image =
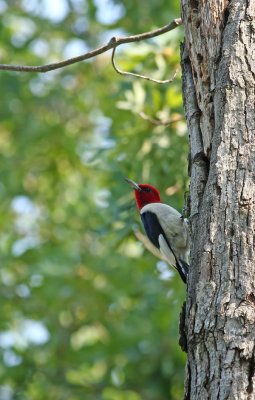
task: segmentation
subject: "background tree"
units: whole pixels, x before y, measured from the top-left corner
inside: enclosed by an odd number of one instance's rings
[[[183,205],[183,192],[186,188],[187,153],[186,124],[181,118],[182,104],[180,73],[171,85],[160,85],[119,77],[111,67],[108,53],[96,59],[44,75],[1,72],[0,147],[1,273],[0,370],[0,399],[43,399],[164,400],[168,398],[178,400],[182,397],[185,356],[178,347],[178,315],[186,292],[178,277],[148,253],[134,235],[133,229],[141,229],[131,192],[122,179],[126,176],[142,181],[149,180],[163,191],[164,200],[180,210]],[[76,0],[46,1],[8,1],[0,0],[1,22],[1,62],[17,64],[39,65],[79,54],[108,41],[113,35],[140,33],[165,24],[179,15],[178,1],[170,1],[140,3],[119,1],[111,2]],[[157,39],[118,50],[118,62],[123,69],[134,70],[161,79],[171,78],[179,64],[179,43],[182,32],[176,30]],[[179,120],[167,126],[159,124],[167,120]]]
[[[246,1],[214,2],[190,1],[182,0],[183,21],[185,26],[185,47],[182,54],[185,105],[190,137],[191,182],[192,267],[189,281],[186,325],[188,349],[188,375],[186,385],[186,399],[253,399],[255,395],[254,380],[255,364],[254,355],[255,333],[254,307],[255,303],[254,288],[255,283],[254,258],[254,223],[255,167],[254,163],[255,103],[255,35],[254,24],[255,8],[253,2]]]

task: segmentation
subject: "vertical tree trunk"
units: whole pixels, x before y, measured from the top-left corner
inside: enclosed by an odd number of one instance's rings
[[[219,399],[255,399],[255,235],[255,55],[255,0],[182,0],[182,16],[185,28],[185,43],[182,54],[183,82],[184,102],[190,137],[191,211],[192,246],[191,255],[191,269],[189,277],[186,311],[186,330],[188,349],[186,388],[185,398],[194,400]]]

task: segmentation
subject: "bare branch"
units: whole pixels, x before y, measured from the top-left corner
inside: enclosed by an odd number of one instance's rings
[[[162,27],[155,30],[131,36],[123,37],[113,37],[107,44],[89,52],[83,54],[79,56],[58,62],[53,63],[40,66],[28,66],[5,64],[0,64],[0,70],[14,71],[19,72],[36,72],[43,73],[61,68],[92,58],[109,50],[114,49],[120,45],[123,44],[142,41],[142,40],[149,39],[161,35],[174,29],[182,24],[182,20],[180,18],[176,18],[170,23]]]

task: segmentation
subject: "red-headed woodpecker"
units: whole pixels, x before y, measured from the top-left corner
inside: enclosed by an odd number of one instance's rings
[[[131,180],[126,178],[127,183],[134,189],[134,191],[136,202],[144,227],[146,233],[149,239],[156,248],[159,249],[163,257],[169,264],[177,269],[184,283],[186,284],[189,266],[189,236],[187,223],[181,214],[175,209],[165,204],[161,203],[160,199],[160,195],[157,189],[148,184],[138,184]]]

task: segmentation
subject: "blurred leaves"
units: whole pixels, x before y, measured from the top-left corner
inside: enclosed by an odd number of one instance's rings
[[[108,53],[94,60],[44,75],[22,74],[2,72],[0,76],[2,95],[0,114],[0,197],[1,301],[0,346],[2,362],[0,368],[0,399],[109,400],[178,400],[182,397],[185,356],[178,347],[178,320],[185,289],[174,272],[169,274],[137,239],[133,231],[142,228],[130,189],[123,179],[127,176],[141,182],[149,181],[161,190],[163,201],[179,209],[183,208],[183,193],[187,186],[186,172],[187,144],[185,123],[180,120],[166,126],[156,125],[140,116],[141,111],[152,118],[166,120],[182,115],[180,73],[171,85],[162,85],[121,77],[113,71]],[[166,23],[178,15],[178,2],[160,2],[149,1],[144,5],[131,2],[111,1],[62,0],[55,3],[48,1],[2,1],[0,5],[1,21],[1,61],[6,63],[43,64],[98,45],[118,27],[131,34],[148,30]],[[175,31],[151,41],[118,49],[118,62],[121,68],[147,74],[158,79],[168,79],[179,67],[179,43],[182,33]]]

